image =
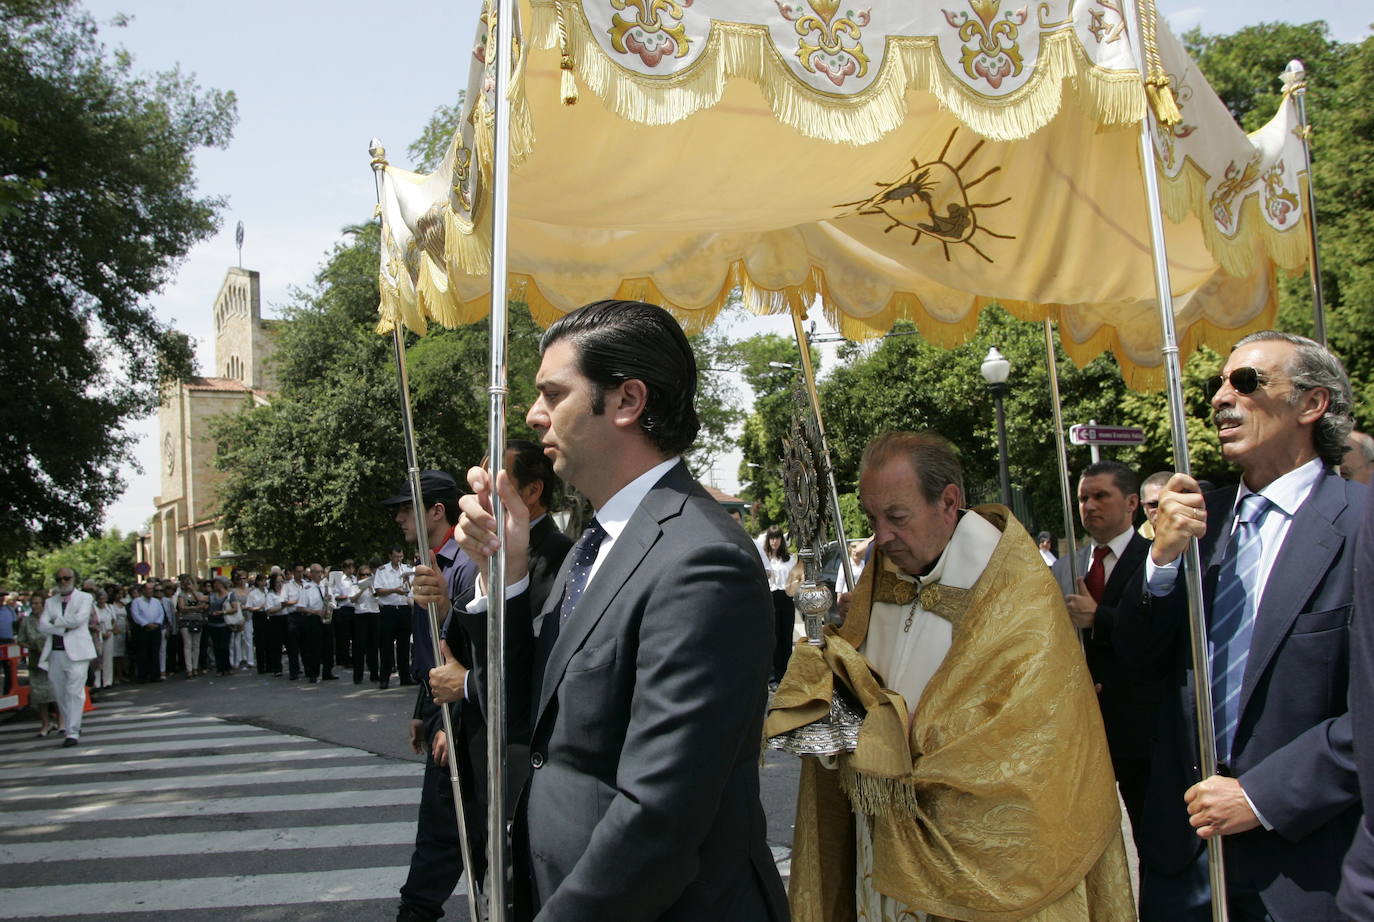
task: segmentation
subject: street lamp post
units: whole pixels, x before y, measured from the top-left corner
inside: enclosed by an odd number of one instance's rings
[[[1000,490],[1002,503],[1010,508],[1011,504],[1011,496],[1003,398],[1007,386],[1006,384],[1011,368],[1010,362],[1004,357],[996,347],[991,347],[981,366],[981,372],[994,399],[995,405],[998,438]]]

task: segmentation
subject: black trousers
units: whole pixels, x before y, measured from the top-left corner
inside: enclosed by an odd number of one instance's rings
[[[254,612],[252,618],[254,654],[256,663],[256,669],[259,674],[264,674],[270,671],[269,633],[272,629],[269,625],[270,617],[261,612]],[[281,659],[278,654],[278,664]]]
[[[332,675],[335,664],[335,627],[332,620],[327,622],[322,621],[319,640],[319,654],[321,665],[322,675]]]
[[[184,661],[184,646],[179,629],[174,629],[164,638],[167,645],[166,652],[166,673],[170,675],[187,671],[187,665]],[[160,635],[156,635],[158,639],[155,648],[160,653],[163,641]],[[159,669],[161,661],[160,655],[158,655]]]
[[[322,652],[325,639],[324,624],[318,616],[301,614],[287,616],[291,619],[300,619],[298,623],[298,637],[300,655],[303,660],[305,674],[309,680],[318,680],[321,672]]]
[[[365,664],[371,681],[377,681],[379,677],[379,612],[355,612],[353,620],[353,631],[352,654],[353,676],[355,684],[361,683]]]
[[[1145,798],[1150,774],[1150,762],[1149,758],[1139,759],[1120,759],[1113,758],[1112,763],[1122,799],[1132,826],[1132,835],[1138,850],[1140,846]]]
[[[774,615],[775,642],[773,658],[772,677],[773,681],[780,681],[785,673],[793,647],[795,612],[793,600],[783,590],[773,590],[772,596]]]
[[[443,904],[452,896],[464,869],[459,841],[455,803],[446,762],[437,765],[432,761],[432,749],[427,752],[415,844],[407,879],[400,889],[401,902],[415,913],[437,921],[443,914]],[[465,757],[461,747],[456,754],[465,794],[464,801],[469,843],[474,866],[467,885],[482,888],[486,865],[485,831],[486,805],[474,796],[471,760]]]
[[[134,645],[133,650],[137,666],[137,679],[142,682],[161,681],[159,657],[162,635],[161,628],[150,630],[143,626],[134,625],[128,635],[128,640]]]
[[[401,684],[407,684],[413,681],[410,675],[410,610],[408,606],[380,606],[380,678],[384,681],[389,680],[393,672],[399,673]]]
[[[332,619],[334,642],[334,653],[336,661],[339,666],[352,666],[353,620],[355,616],[354,608],[350,606],[340,606],[335,611]]]
[[[209,624],[206,628],[210,642],[208,646],[212,647],[217,672],[224,673],[232,670],[232,665],[230,661],[230,651],[231,629],[226,625]]]
[[[266,670],[279,677],[282,673],[282,660],[287,630],[287,615],[272,615],[267,617],[267,629],[264,640],[265,648],[259,662],[270,668]]]
[[[286,629],[285,644],[288,667],[290,678],[295,679],[301,675],[301,663],[302,635],[307,616],[303,614],[293,612],[286,615]]]

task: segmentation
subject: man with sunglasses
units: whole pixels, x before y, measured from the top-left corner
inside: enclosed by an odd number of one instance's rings
[[[1207,388],[1223,456],[1241,471],[1241,485],[1202,494],[1193,478],[1175,474],[1161,494],[1143,592],[1122,610],[1123,629],[1139,632],[1132,648],[1147,652],[1141,664],[1173,675],[1172,692],[1162,711],[1140,841],[1142,920],[1210,920],[1206,838],[1223,835],[1231,920],[1321,920],[1341,918],[1334,901],[1342,862],[1361,813],[1347,700],[1354,539],[1367,489],[1336,474],[1351,424],[1352,390],[1341,363],[1319,343],[1290,334],[1268,331],[1244,337]],[[1211,675],[1192,675],[1185,581],[1179,571],[1183,553],[1192,537],[1200,540]],[[1197,681],[1210,683],[1219,773],[1199,781],[1193,690]]]
[[[76,574],[71,568],[63,567],[55,572],[56,585],[40,618],[38,630],[51,636],[39,662],[39,667],[47,671],[65,730],[64,747],[76,747],[80,736],[85,693],[84,688],[90,661],[95,658],[95,649],[89,628],[90,618],[94,611],[94,600],[90,594],[76,587]]]

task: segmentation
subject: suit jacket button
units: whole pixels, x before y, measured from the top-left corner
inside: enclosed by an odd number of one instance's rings
[[[531,756],[531,764],[534,769],[540,769],[544,764],[544,758],[542,753],[535,751]]]

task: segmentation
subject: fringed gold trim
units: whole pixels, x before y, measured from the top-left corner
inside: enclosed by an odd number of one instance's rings
[[[796,80],[764,25],[713,22],[702,53],[689,67],[665,78],[632,73],[606,55],[594,38],[581,6],[550,0],[534,0],[530,43],[576,61],[578,79],[613,112],[636,123],[659,125],[678,121],[719,102],[731,77],[754,82],[779,120],[809,137],[857,146],[874,142],[903,123],[907,110],[905,94],[913,88],[931,93],[964,124],[989,139],[1004,141],[1026,138],[1054,118],[1067,91],[1100,124],[1110,126],[1136,123],[1145,115],[1145,100],[1138,72],[1107,71],[1092,64],[1070,28],[1041,35],[1040,58],[1028,83],[1004,97],[983,96],[952,73],[940,55],[934,38],[888,36],[879,73],[866,89],[846,97],[817,91]]]
[[[902,778],[883,778],[856,771],[851,767],[849,757],[843,755],[838,758],[838,781],[855,812],[869,816],[887,816],[898,810],[910,814],[919,813],[920,806],[915,785],[909,775]]]
[[[1210,212],[1207,188],[1211,177],[1192,160],[1186,157],[1176,176],[1170,177],[1161,169],[1157,170],[1161,187],[1161,203],[1166,216],[1174,223],[1183,223],[1190,214],[1197,215],[1208,250],[1227,273],[1235,277],[1244,277],[1256,271],[1257,252],[1254,246],[1255,238],[1259,239],[1270,259],[1282,269],[1292,272],[1304,270],[1309,259],[1302,221],[1287,230],[1278,230],[1266,221],[1261,213],[1260,196],[1252,193],[1245,196],[1235,218],[1236,233],[1228,235],[1218,227]],[[1300,174],[1300,192],[1305,189],[1306,175]]]

